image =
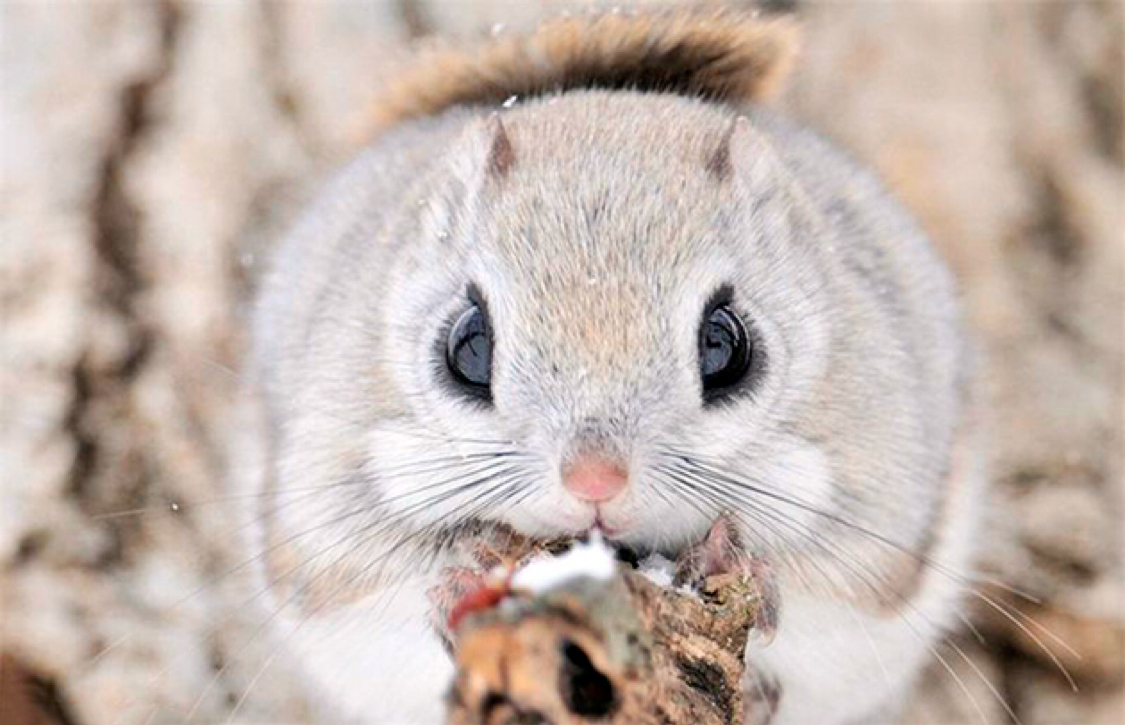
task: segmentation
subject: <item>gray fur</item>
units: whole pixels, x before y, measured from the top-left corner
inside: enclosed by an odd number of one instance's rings
[[[513,155],[503,175],[488,171],[497,123],[486,110],[453,109],[438,117],[408,122],[380,139],[341,174],[278,251],[255,312],[251,399],[266,421],[254,443],[262,464],[252,485],[276,503],[297,487],[340,485],[265,517],[267,543],[298,535],[291,560],[314,558],[291,579],[325,595],[277,599],[310,618],[388,591],[425,589],[444,560],[437,533],[469,517],[504,521],[533,536],[580,531],[590,525],[589,512],[560,487],[559,466],[574,450],[597,447],[629,462],[630,491],[610,508],[628,544],[675,552],[704,535],[716,517],[732,508],[743,528],[741,539],[782,568],[794,601],[837,602],[876,624],[925,609],[933,625],[910,646],[887,634],[888,647],[906,647],[901,685],[848,704],[802,695],[803,687],[830,693],[832,687],[786,681],[789,660],[776,642],[758,658],[784,692],[777,722],[857,717],[897,696],[956,606],[960,590],[926,563],[964,567],[963,544],[951,541],[951,517],[971,517],[972,482],[953,481],[954,446],[963,428],[966,361],[952,279],[918,229],[869,174],[817,136],[759,108],[723,106],[676,95],[578,90],[519,104],[500,116]],[[696,335],[707,299],[724,284],[759,335],[767,362],[760,384],[735,400],[707,408],[701,402]],[[483,292],[494,324],[493,408],[466,401],[442,381],[441,339],[473,283]],[[763,491],[725,499],[696,491],[700,482],[673,474],[683,454]],[[489,474],[488,451],[506,454],[495,475],[511,496],[488,505],[485,484],[414,510],[409,504]],[[331,696],[375,722],[391,716],[356,693],[340,694],[346,675],[324,672],[327,655],[309,665]],[[711,160],[728,143],[731,174],[716,173]],[[380,627],[375,606],[365,627]],[[285,572],[266,566],[275,585]]]

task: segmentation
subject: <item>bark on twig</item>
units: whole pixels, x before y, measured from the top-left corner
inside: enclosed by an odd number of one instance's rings
[[[766,617],[770,606],[763,594],[764,588],[748,571],[707,576],[697,590],[661,587],[639,572],[619,564],[616,575],[605,581],[582,577],[540,594],[523,591],[509,591],[499,604],[469,615],[456,631],[456,678],[450,698],[449,725],[514,725],[521,722],[572,725],[594,721],[608,725],[660,723],[703,725],[729,725],[743,722],[743,655],[750,630]]]

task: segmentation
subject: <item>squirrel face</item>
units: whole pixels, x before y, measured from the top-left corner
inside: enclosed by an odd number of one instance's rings
[[[589,93],[540,103],[550,114],[528,107],[475,125],[451,156],[450,177],[423,201],[408,226],[419,229],[394,274],[385,336],[397,358],[419,363],[390,365],[389,377],[402,392],[407,418],[449,437],[398,436],[390,423],[372,437],[371,466],[394,471],[444,445],[478,463],[469,471],[481,480],[478,493],[423,507],[419,514],[436,523],[454,509],[480,505],[479,517],[500,519],[531,535],[576,533],[598,525],[613,537],[642,546],[673,546],[701,533],[724,511],[745,508],[741,486],[779,487],[810,502],[830,496],[828,459],[794,430],[824,372],[825,336],[832,301],[811,224],[771,172],[771,151],[744,120],[684,98],[657,99],[650,118],[614,113],[619,97]],[[389,474],[383,478],[392,511],[415,508],[445,469],[412,476]],[[675,133],[665,133],[661,114],[679,119]],[[537,137],[554,139],[549,147],[536,147]],[[684,114],[698,121],[685,133]]]

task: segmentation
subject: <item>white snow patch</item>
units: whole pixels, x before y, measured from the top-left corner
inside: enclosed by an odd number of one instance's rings
[[[658,586],[666,588],[671,587],[674,578],[675,564],[661,554],[655,553],[648,556],[640,562],[638,569],[641,574]]]
[[[564,554],[557,556],[547,556],[534,560],[515,573],[511,583],[513,588],[530,590],[535,593],[545,592],[579,578],[588,578],[598,580],[609,580],[616,572],[616,562],[613,552],[604,542],[600,536],[595,536],[587,543],[577,543]]]

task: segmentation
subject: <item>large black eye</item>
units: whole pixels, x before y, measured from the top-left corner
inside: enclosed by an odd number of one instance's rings
[[[446,347],[446,361],[453,378],[465,391],[486,399],[490,398],[491,364],[491,335],[486,314],[480,305],[474,304],[462,314],[451,327]]]
[[[726,393],[743,378],[750,367],[753,350],[745,326],[728,304],[722,303],[710,308],[701,326],[699,342],[700,366],[705,400],[712,400]]]

